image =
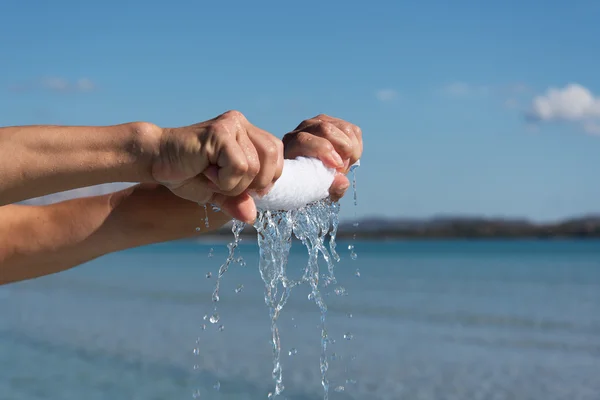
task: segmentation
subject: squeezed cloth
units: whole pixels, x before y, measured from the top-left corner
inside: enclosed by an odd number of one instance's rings
[[[294,159],[285,159],[281,177],[275,183],[269,192],[262,197],[257,194],[251,194],[254,200],[258,210],[287,211],[300,208],[315,201],[321,200],[329,196],[329,189],[335,177],[335,170],[327,167],[319,160],[314,158],[300,157]]]

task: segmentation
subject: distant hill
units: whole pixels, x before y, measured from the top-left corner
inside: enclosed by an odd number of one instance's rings
[[[339,226],[338,237],[342,238],[355,236],[364,239],[438,239],[461,238],[577,238],[600,238],[600,216],[584,216],[551,223],[534,223],[524,219],[506,219],[477,217],[446,216],[427,219],[398,219],[375,217],[343,222]],[[218,235],[230,235],[230,224],[219,231]],[[244,235],[255,234],[254,228],[248,227],[243,231]]]

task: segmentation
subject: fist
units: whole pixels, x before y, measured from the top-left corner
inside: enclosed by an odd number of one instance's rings
[[[229,111],[213,119],[186,127],[161,129],[157,153],[152,162],[152,175],[155,181],[168,187],[173,193],[182,198],[203,204],[208,203],[215,204],[232,217],[247,222],[253,222],[256,216],[256,207],[247,190],[266,191],[280,177],[283,166],[283,143],[273,135],[251,124],[239,111]]]
[[[322,114],[304,121],[294,130],[283,137],[285,158],[294,158],[301,156],[319,158],[326,166],[337,169],[337,173],[330,190],[330,194],[333,200],[339,200],[351,184],[345,175],[349,169],[362,155],[363,149],[362,132],[359,127],[343,120]]]

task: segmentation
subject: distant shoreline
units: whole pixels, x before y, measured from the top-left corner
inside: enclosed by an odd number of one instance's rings
[[[444,217],[420,220],[372,218],[366,218],[361,220],[341,223],[337,235],[340,240],[344,240],[354,238],[362,240],[439,240],[462,239],[501,239],[548,240],[571,239],[600,239],[600,216],[589,216],[563,220],[553,223],[533,223],[526,220],[495,219],[464,217]],[[230,223],[219,230],[208,235],[199,237],[200,240],[219,240],[232,235]],[[242,232],[241,237],[256,236],[256,232],[253,227],[248,226]]]

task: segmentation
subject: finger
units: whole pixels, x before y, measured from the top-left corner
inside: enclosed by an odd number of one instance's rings
[[[209,202],[214,192],[208,186],[209,181],[204,175],[199,175],[176,185],[172,185],[166,184],[165,186],[171,190],[175,194],[181,198],[200,203],[205,203]]]
[[[331,124],[338,128],[342,132],[344,136],[350,140],[352,147],[351,151],[343,155],[344,159],[348,158],[350,161],[350,165],[354,164],[357,160],[361,157],[363,149],[362,138],[362,133],[361,129],[357,126],[346,121],[339,119],[325,116],[323,120],[328,122],[325,124]]]
[[[344,163],[342,159],[335,149],[330,141],[324,138],[305,132],[300,132],[289,137],[286,141],[285,156],[288,159],[302,156],[309,157],[318,158],[327,166],[331,168],[338,168],[343,167]]]
[[[252,224],[256,220],[257,210],[254,201],[247,193],[243,193],[238,196],[231,197],[220,194],[214,194],[210,202],[220,207],[222,211],[233,218],[246,223]]]
[[[342,198],[349,187],[350,183],[347,177],[341,173],[337,173],[331,186],[329,191],[331,199],[334,201],[338,201]]]
[[[221,145],[221,147],[217,161],[217,165],[219,167],[217,182],[214,182],[222,192],[227,192],[232,191],[245,177],[248,171],[248,162],[245,153],[235,139],[230,139]]]
[[[250,187],[255,190],[260,191],[265,189],[280,177],[283,169],[283,143],[277,138],[265,131],[259,130],[251,135],[250,138],[257,152],[260,163],[260,169],[253,181]]]
[[[216,192],[230,196],[238,196],[247,190],[260,170],[261,167],[259,157],[253,144],[246,134],[240,134],[237,139],[238,144],[241,150],[243,151],[248,167],[246,172],[235,187],[226,191],[217,188]]]
[[[344,131],[334,123],[326,122],[321,122],[321,123],[307,127],[305,131],[326,139],[330,141],[336,151],[343,159],[347,159],[352,156],[354,149],[354,144],[352,138]]]
[[[352,141],[353,145],[353,149],[351,154],[349,157],[350,161],[350,165],[352,165],[358,161],[362,155],[363,149],[362,134],[362,130],[358,126],[346,123],[346,124],[340,127]]]

